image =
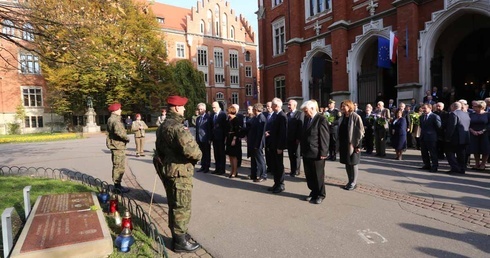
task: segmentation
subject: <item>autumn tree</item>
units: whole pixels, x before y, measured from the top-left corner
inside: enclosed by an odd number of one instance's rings
[[[49,26],[38,26],[43,23],[36,19],[31,23],[36,24],[35,30],[44,37],[37,37],[35,41],[37,51],[41,54],[43,75],[47,81],[49,101],[54,111],[59,114],[70,112],[84,112],[87,98],[92,96],[95,108],[104,108],[110,103],[117,101],[122,103],[124,109],[157,109],[151,107],[151,98],[157,89],[164,90],[170,86],[167,82],[170,75],[167,68],[165,46],[155,18],[145,4],[129,0],[112,1],[108,0],[91,1],[81,0],[30,0],[24,4],[30,18],[40,17],[51,22]]]

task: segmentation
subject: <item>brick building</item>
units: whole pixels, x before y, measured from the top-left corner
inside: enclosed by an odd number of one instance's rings
[[[182,59],[189,59],[199,71],[203,72],[207,90],[207,102],[220,101],[226,106],[230,104],[238,104],[242,110],[246,109],[246,103],[257,103],[258,95],[256,44],[254,40],[254,32],[246,19],[234,11],[228,2],[221,0],[204,0],[197,3],[196,8],[186,9],[155,2],[150,6],[157,18],[165,35],[169,63]]]
[[[433,87],[454,89],[456,98],[466,98],[471,100],[482,85],[490,80],[490,1],[454,0],[397,0],[393,1],[359,0],[334,1],[330,0],[306,0],[300,1],[278,0],[258,0],[258,23],[261,83],[263,90],[263,97],[268,100],[276,96],[283,99],[294,98],[300,100],[317,99],[323,107],[329,98],[339,101],[349,99],[359,102],[361,108],[368,103],[373,103],[378,92],[382,93],[386,101],[390,98],[400,101],[407,101],[413,98],[421,101],[425,91]],[[397,62],[389,68],[378,68],[378,38],[389,39],[391,30],[399,38]]]
[[[229,3],[222,0],[203,0],[197,4],[196,8],[186,9],[149,1],[149,5],[161,27],[161,31],[165,34],[169,63],[181,59],[189,59],[197,69],[203,72],[207,89],[207,102],[220,101],[227,105],[231,103],[237,103],[245,110],[245,104],[257,102],[258,94],[256,46],[254,39],[254,33],[251,27],[243,16],[238,14],[230,7]],[[28,133],[65,129],[63,118],[51,112],[46,102],[46,84],[41,71],[39,58],[36,54],[26,51],[3,39],[0,39],[2,50],[1,54],[4,59],[0,60],[0,134],[8,133],[10,125],[22,121],[22,133]],[[9,34],[25,42],[32,41],[35,35],[16,28],[18,26],[25,28],[33,27],[27,22],[23,24],[14,24],[9,20],[1,20],[0,26],[4,34]],[[98,112],[97,123],[103,127],[108,117],[107,110],[97,111]],[[72,125],[84,125],[84,114],[73,114]],[[19,0],[0,0],[1,5],[14,6]],[[21,121],[16,116],[16,111],[20,108],[24,109],[25,118]],[[147,121],[150,125],[155,121]]]

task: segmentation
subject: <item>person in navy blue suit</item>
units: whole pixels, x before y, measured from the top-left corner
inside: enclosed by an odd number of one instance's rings
[[[431,172],[437,172],[438,166],[437,140],[438,132],[441,127],[441,121],[440,117],[432,112],[432,104],[424,104],[421,106],[423,114],[420,118],[421,136],[420,135],[421,148],[421,152],[424,165],[421,169],[429,170]]]
[[[396,156],[395,159],[402,160],[402,155],[403,151],[407,148],[407,121],[405,117],[403,117],[403,108],[398,108],[394,114],[394,119],[391,126],[391,144],[395,151]]]
[[[284,175],[283,152],[287,147],[287,117],[285,113],[281,109],[283,104],[282,100],[278,98],[274,98],[272,101],[272,106],[273,112],[270,123],[272,123],[271,126],[270,131],[266,131],[265,136],[269,138],[267,147],[269,150],[272,159],[271,162],[271,169],[274,176],[274,184],[269,190],[276,194],[285,191],[284,180]]]
[[[227,124],[227,116],[225,112],[221,110],[220,106],[218,102],[213,102],[212,104],[213,114],[211,118],[212,124],[212,130],[211,139],[213,143],[213,149],[215,162],[216,166],[215,171],[212,173],[221,175],[225,174],[225,163],[226,159],[225,154],[225,136]]]
[[[197,106],[198,116],[196,119],[196,140],[202,153],[201,164],[201,168],[196,172],[201,172],[208,173],[209,171],[211,160],[211,143],[210,145],[211,139],[210,140],[211,133],[211,129],[212,122],[211,124],[210,117],[206,111],[206,104],[200,102]]]
[[[265,116],[262,111],[263,109],[263,105],[259,103],[253,104],[253,116],[250,120],[249,125],[247,132],[247,149],[248,155],[251,159],[251,179],[255,182],[262,182],[266,180],[267,176],[266,165],[264,157],[265,137],[265,131],[267,120]]]
[[[266,137],[266,141],[265,156],[267,173],[271,173],[272,175],[273,171],[271,169],[272,165],[271,164],[273,159],[272,154],[274,151],[266,147],[269,145],[270,139],[269,137]],[[272,116],[274,112],[273,113],[272,106],[272,102],[267,102],[266,105],[266,109],[263,113],[266,118],[267,122],[266,123],[266,132],[270,132],[272,125]]]
[[[466,151],[467,147],[470,142],[470,135],[469,130],[470,122],[470,118],[467,112],[462,112],[462,104],[459,102],[455,102],[450,107],[451,111],[448,116],[445,133],[446,151],[446,157],[451,168],[451,169],[445,173],[451,174],[454,173],[461,174],[465,174],[466,164],[466,158],[467,156]]]

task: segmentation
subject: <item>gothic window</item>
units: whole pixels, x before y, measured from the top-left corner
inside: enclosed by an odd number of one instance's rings
[[[285,44],[286,40],[285,29],[285,20],[286,19],[282,18],[280,20],[276,21],[272,24],[273,42],[273,55],[279,55],[285,52]]]

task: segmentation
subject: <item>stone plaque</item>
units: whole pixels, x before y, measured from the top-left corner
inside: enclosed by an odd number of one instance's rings
[[[41,196],[41,198],[38,209],[36,215],[46,214],[50,213],[69,212],[74,211],[87,210],[94,205],[94,201],[92,199],[92,193],[71,193],[69,194],[65,194],[51,195]]]
[[[94,193],[73,193],[69,194],[39,196],[29,218],[12,252],[10,257],[24,258],[39,257],[107,257],[113,250],[112,239],[103,214],[101,210],[90,210],[90,206],[93,206],[97,201]]]

